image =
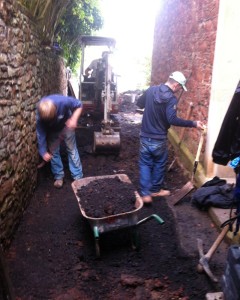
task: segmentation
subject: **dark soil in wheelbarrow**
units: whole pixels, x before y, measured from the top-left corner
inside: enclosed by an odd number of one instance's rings
[[[123,182],[118,176],[111,178],[102,178],[100,179],[96,177],[96,179],[84,186],[78,189],[77,194],[80,203],[82,208],[88,217],[97,218],[101,218],[133,211],[136,209],[135,204],[136,202],[135,187],[130,183]]]
[[[16,299],[56,299],[111,300],[136,299],[140,300],[151,299],[190,299],[203,300],[208,292],[221,291],[220,283],[212,283],[206,275],[197,273],[196,269],[199,259],[196,239],[201,238],[204,242],[204,247],[206,251],[210,248],[218,233],[207,212],[199,210],[190,203],[190,198],[186,197],[177,205],[173,207],[168,203],[167,198],[154,198],[153,204],[149,206],[143,206],[138,213],[138,219],[141,220],[153,214],[157,215],[165,221],[162,226],[154,217],[134,228],[129,228],[103,233],[99,238],[101,258],[96,258],[94,234],[88,222],[81,214],[76,197],[71,186],[72,181],[68,171],[65,153],[63,148],[64,161],[66,173],[63,189],[54,189],[53,184],[53,179],[48,165],[38,171],[38,180],[37,187],[9,248],[6,252],[7,264]],[[81,128],[77,130],[77,138],[85,177],[105,175],[126,174],[138,191],[139,178],[138,165],[139,132],[141,116],[135,112],[135,106],[124,107],[124,111],[119,114],[118,118],[121,125],[121,140],[122,146],[119,155],[95,155],[91,153],[92,131],[91,126],[87,129]],[[189,179],[176,162],[171,172],[167,172],[166,187],[173,191],[183,186]],[[222,243],[210,262],[212,272],[220,279],[224,271],[228,246]],[[133,249],[131,240],[139,236],[137,249]],[[170,146],[169,165],[174,158],[174,152]],[[123,189],[122,192],[127,199],[131,193]],[[116,196],[117,186],[112,192],[112,197]],[[91,194],[92,199],[96,199],[94,190]]]

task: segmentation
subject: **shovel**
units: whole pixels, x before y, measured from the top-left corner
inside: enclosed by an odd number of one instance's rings
[[[192,175],[191,180],[186,183],[181,189],[177,191],[172,195],[168,197],[169,201],[174,205],[175,205],[183,198],[193,190],[194,188],[193,180],[196,172],[199,161],[199,159],[202,147],[204,140],[204,136],[206,132],[206,127],[205,129],[201,131],[200,139],[197,151],[196,157],[194,162]]]
[[[65,126],[59,135],[58,139],[56,139],[56,140],[52,145],[50,150],[49,148],[49,151],[51,154],[54,153],[54,152],[60,144],[64,139],[64,134],[66,133],[67,129],[67,127]],[[47,162],[42,159],[40,163],[37,165],[37,169],[40,169],[44,167],[48,162]]]

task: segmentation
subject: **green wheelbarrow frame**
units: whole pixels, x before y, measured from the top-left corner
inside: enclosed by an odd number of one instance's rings
[[[162,218],[155,214],[153,214],[141,220],[138,219],[138,214],[139,210],[143,207],[143,202],[140,196],[136,190],[135,195],[136,199],[135,206],[136,207],[134,210],[119,214],[107,216],[108,217],[95,218],[87,216],[81,204],[81,200],[78,193],[82,186],[85,186],[92,181],[96,180],[101,179],[113,178],[118,177],[121,181],[131,183],[130,180],[126,174],[117,174],[115,175],[107,175],[103,176],[87,177],[79,180],[72,183],[72,187],[75,195],[77,199],[80,210],[83,216],[89,223],[92,229],[95,240],[95,244],[96,256],[100,258],[100,249],[99,240],[101,234],[107,232],[121,229],[126,228],[131,228],[133,233],[133,248],[137,248],[136,227],[141,224],[146,222],[151,219],[155,219],[160,225],[165,224]]]

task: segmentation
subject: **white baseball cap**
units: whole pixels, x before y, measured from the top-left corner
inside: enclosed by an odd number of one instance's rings
[[[184,75],[182,75],[184,74],[178,71],[173,72],[169,77],[170,78],[171,78],[180,84],[185,91],[187,91],[187,89],[185,85],[186,83],[186,79]]]

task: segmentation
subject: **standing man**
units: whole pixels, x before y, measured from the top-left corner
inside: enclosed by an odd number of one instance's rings
[[[177,105],[177,97],[173,94],[177,92],[181,89],[187,90],[185,85],[186,83],[186,78],[181,72],[177,71],[171,74],[165,84],[161,84],[158,86],[153,86],[147,89],[142,96],[139,97],[137,104],[140,108],[145,108],[143,116],[140,134],[140,156],[139,160],[140,176],[140,192],[144,202],[147,203],[152,203],[152,197],[165,196],[170,195],[170,191],[164,189],[163,186],[168,156],[167,133],[171,125],[185,127],[195,127],[200,129],[204,129],[204,124],[200,121],[185,120],[177,117],[177,113],[176,109]]]
[[[86,81],[94,81],[96,80],[97,70],[98,64],[100,64],[102,59],[100,58],[98,59],[94,59],[90,64],[85,70],[85,75],[87,79]]]
[[[68,156],[69,169],[74,180],[77,180],[83,177],[81,160],[80,159],[76,143],[75,132],[75,128],[77,127],[77,123],[82,111],[82,104],[80,100],[74,98],[61,95],[50,95],[41,99],[37,105],[37,133],[39,153],[45,162],[51,162],[51,168],[54,178],[54,186],[60,189],[63,185],[64,172],[63,165],[60,154],[60,144],[62,140],[65,142]]]

